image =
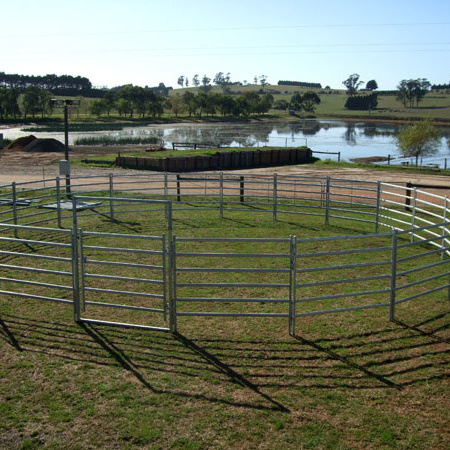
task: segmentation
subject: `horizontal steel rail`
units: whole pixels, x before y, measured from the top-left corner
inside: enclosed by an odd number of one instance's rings
[[[124,267],[144,269],[149,269],[162,270],[163,266],[161,265],[153,265],[138,263],[131,263],[115,261],[98,260],[88,259],[90,258],[85,258],[85,262],[90,264],[105,265],[115,266],[120,267]]]
[[[295,317],[309,316],[343,312],[362,310],[382,307],[386,307],[390,305],[387,301],[386,303],[381,303],[368,305],[364,305],[354,306],[350,307],[336,308],[325,310],[314,311],[310,312],[296,313]]]
[[[53,274],[61,276],[72,276],[72,272],[54,270],[37,268],[33,267],[21,266],[5,264],[0,264],[0,267],[7,269],[33,272],[45,274]]]
[[[10,282],[19,284],[30,285],[45,287],[48,287],[60,289],[72,290],[72,287],[70,286],[59,285],[55,284],[47,283],[32,281],[17,279],[4,277],[0,277],[0,281]]]
[[[118,304],[107,302],[86,301],[85,304],[87,305],[105,307],[121,309],[133,310],[138,311],[154,312],[159,313],[163,313],[164,311],[163,309],[138,306],[122,304]]]
[[[10,291],[0,290],[0,294],[11,296],[15,296],[25,298],[40,300],[55,302],[62,303],[71,304],[74,302],[71,300],[63,299],[59,298],[44,296],[32,294],[16,292],[14,291]]]

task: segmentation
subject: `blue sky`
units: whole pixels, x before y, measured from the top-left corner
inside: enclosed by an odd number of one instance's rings
[[[252,82],[255,76],[266,75],[269,83],[276,84],[280,79],[315,82],[343,89],[342,80],[357,72],[363,81],[376,80],[380,89],[394,89],[400,80],[407,78],[426,78],[432,83],[448,83],[450,79],[450,2],[446,0],[328,1],[279,0],[270,2],[262,0],[191,1],[185,0],[81,0],[73,1],[51,0],[23,0],[16,2],[3,0],[1,7],[0,46],[0,72],[32,75],[63,74],[86,76],[94,85],[111,87],[129,83],[141,86],[155,86],[161,82],[177,88],[177,79],[181,74],[191,79],[196,74],[213,78],[217,72],[230,73],[231,80]]]

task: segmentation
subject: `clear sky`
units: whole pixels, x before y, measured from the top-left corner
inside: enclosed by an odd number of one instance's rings
[[[0,0],[0,72],[31,75],[62,74],[86,76],[96,86],[112,87],[130,83],[140,86],[154,86],[162,82],[175,88],[180,74],[191,79],[196,74],[213,78],[217,72],[229,73],[232,81],[252,82],[255,76],[266,75],[269,83],[276,84],[280,79],[321,83],[323,87],[343,88],[342,82],[351,74],[358,73],[364,82],[375,79],[380,89],[394,89],[401,79],[426,78],[433,84],[448,83],[450,79],[450,0],[379,0],[375,1],[319,0],[208,0],[24,0],[18,1]]]

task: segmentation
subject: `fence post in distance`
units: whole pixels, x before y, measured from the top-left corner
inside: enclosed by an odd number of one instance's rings
[[[14,225],[18,225],[17,210],[17,200],[16,183],[12,181],[12,199],[13,205],[12,203],[13,209],[13,217]],[[14,234],[15,238],[18,238],[18,230],[16,226],[14,229]]]
[[[276,221],[277,219],[277,199],[278,195],[277,190],[277,175],[276,172],[273,176],[273,220]]]
[[[57,211],[58,227],[61,228],[62,228],[61,217],[61,199],[60,182],[60,178],[58,177],[56,177],[56,189],[57,207]]]
[[[224,183],[223,176],[223,172],[220,172],[219,179],[219,187],[220,205],[220,217],[223,218],[223,200],[224,190],[223,181]]]
[[[113,221],[114,221],[114,205],[113,200],[114,194],[113,175],[111,172],[109,175],[109,185],[110,205],[110,220]]]
[[[376,216],[375,233],[378,233],[379,231],[380,210],[381,198],[381,183],[379,180],[377,183],[377,191],[376,210]]]
[[[326,207],[325,222],[327,226],[329,224],[330,202],[330,178],[331,177],[327,176],[326,181]]]

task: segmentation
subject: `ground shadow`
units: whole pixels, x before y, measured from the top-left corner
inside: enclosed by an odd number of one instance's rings
[[[198,399],[207,402],[263,410],[289,411],[286,400],[300,389],[344,390],[379,389],[400,389],[425,381],[445,378],[449,352],[448,340],[435,334],[448,327],[447,314],[440,314],[431,319],[410,325],[400,321],[372,331],[349,333],[334,337],[307,337],[299,335],[277,339],[233,336],[215,337],[193,336],[128,329],[92,324],[77,324],[26,318],[5,314],[0,319],[0,339],[16,351],[37,353],[86,364],[117,367],[127,371],[152,394]],[[228,384],[236,386],[231,390],[242,388],[246,392],[245,401],[228,398],[220,387]],[[159,377],[169,377],[178,388],[162,388],[158,381]],[[207,380],[203,393],[196,389],[198,379]]]

